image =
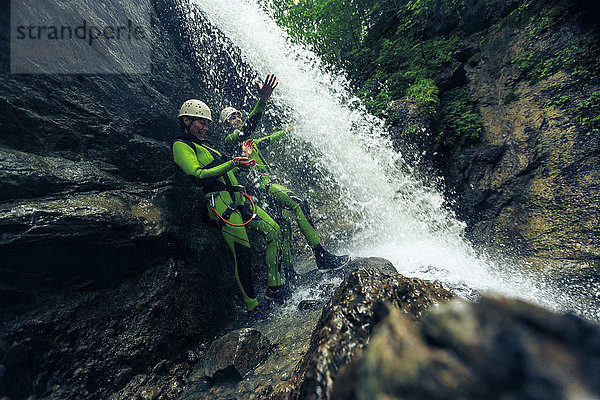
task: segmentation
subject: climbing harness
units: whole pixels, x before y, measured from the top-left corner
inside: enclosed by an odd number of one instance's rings
[[[250,218],[245,222],[241,224],[233,224],[227,220],[236,209],[243,206],[245,203],[239,204],[235,201],[227,205],[227,209],[221,214],[218,213],[215,207],[215,199],[216,193],[210,193],[210,207],[215,214],[225,223],[232,226],[237,227],[243,227],[249,223],[257,216],[256,211],[256,207],[250,195],[243,192],[241,193],[244,197],[248,199],[252,206],[252,214]]]

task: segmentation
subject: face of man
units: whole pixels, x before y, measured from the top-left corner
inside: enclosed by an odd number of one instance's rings
[[[243,122],[241,118],[241,114],[236,112],[237,113],[234,113],[229,117],[228,122],[232,128],[237,129],[241,128],[243,124]]]
[[[202,140],[204,136],[207,132],[209,128],[210,122],[208,119],[202,118],[191,118],[185,117],[186,120],[184,120],[185,124],[189,126],[189,130],[191,134],[200,140]]]

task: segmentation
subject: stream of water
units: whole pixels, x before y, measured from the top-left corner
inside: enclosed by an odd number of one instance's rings
[[[469,292],[494,291],[510,297],[522,298],[558,310],[576,310],[582,314],[596,313],[579,304],[569,295],[542,277],[532,278],[520,266],[507,262],[492,261],[464,238],[465,225],[450,212],[442,193],[421,183],[389,141],[383,121],[369,114],[349,89],[348,83],[342,75],[331,72],[310,50],[292,43],[284,31],[252,0],[192,0],[208,21],[219,29],[227,39],[222,45],[239,51],[243,62],[255,69],[256,76],[264,77],[268,73],[276,73],[279,83],[268,108],[284,113],[287,119],[295,121],[294,143],[309,143],[316,151],[306,152],[306,157],[312,157],[313,173],[323,177],[321,185],[335,185],[339,196],[338,213],[352,216],[352,236],[338,239],[338,252],[347,251],[353,256],[382,257],[391,261],[399,272],[405,275],[439,281],[452,290],[467,297]],[[202,52],[203,48],[196,48],[203,63],[215,63],[214,68],[219,69],[218,61]]]

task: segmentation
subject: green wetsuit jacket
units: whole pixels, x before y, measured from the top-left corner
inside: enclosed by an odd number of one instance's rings
[[[173,155],[175,163],[188,175],[196,177],[200,179],[200,183],[203,187],[205,194],[217,193],[224,203],[229,204],[235,201],[240,204],[244,202],[243,196],[237,191],[232,194],[230,190],[224,190],[225,188],[240,187],[234,172],[239,169],[233,165],[233,161],[226,159],[206,141],[188,140],[176,140],[173,144]]]

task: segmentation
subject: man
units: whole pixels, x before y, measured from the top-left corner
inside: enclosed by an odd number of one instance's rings
[[[252,193],[274,207],[278,207],[293,213],[303,234],[314,253],[318,270],[322,272],[339,269],[347,264],[351,258],[347,255],[337,256],[332,254],[325,250],[321,244],[310,215],[310,211],[307,201],[301,199],[290,190],[279,183],[270,166],[260,151],[272,142],[280,139],[287,133],[286,129],[264,137],[253,141],[254,147],[252,153],[246,155],[257,162],[253,172],[254,178],[253,187],[257,189]],[[268,86],[271,90],[262,92],[259,84],[260,97],[256,105],[245,121],[242,121],[241,112],[231,106],[222,110],[219,121],[224,125],[229,134],[225,137],[225,142],[229,151],[234,151],[241,142],[247,143],[251,133],[264,113],[267,102],[273,90],[278,84],[274,75],[268,75],[263,86]],[[291,255],[289,243],[290,234],[283,234],[284,247],[284,263],[291,263]]]
[[[211,111],[205,103],[196,99],[189,99],[181,106],[178,117],[182,131],[180,136],[173,140],[172,149],[175,163],[188,175],[197,178],[205,193],[205,200],[210,218],[220,225],[222,235],[233,255],[235,278],[251,319],[261,319],[265,317],[259,305],[252,281],[250,244],[245,227],[256,231],[266,237],[266,263],[268,268],[267,287],[264,299],[281,302],[285,299],[279,269],[279,254],[281,235],[279,225],[260,208],[254,205],[238,183],[234,173],[240,169],[248,169],[255,166],[256,160],[244,156],[227,159],[208,142],[204,138],[212,121]],[[252,142],[245,142],[242,148],[248,154],[252,154]]]

